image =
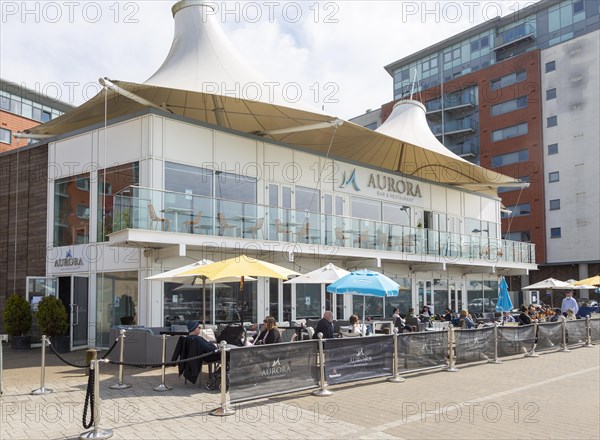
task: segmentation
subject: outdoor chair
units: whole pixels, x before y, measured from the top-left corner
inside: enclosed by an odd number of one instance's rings
[[[280,219],[275,219],[274,222],[275,230],[277,234],[277,238],[279,239],[280,238],[280,234],[283,234],[283,238],[287,241],[289,241],[289,234],[293,232],[287,228],[282,222]]]
[[[224,214],[220,212],[218,213],[217,214],[217,218],[219,229],[219,235],[223,236],[224,235],[229,235],[229,231],[234,231],[237,227],[236,225],[230,224],[228,223],[226,218]],[[235,235],[235,232],[232,233]]]
[[[152,204],[148,204],[148,210],[149,216],[151,223],[151,228],[154,229],[155,224],[160,223],[161,225],[161,230],[164,231],[168,231],[170,228],[170,219],[161,217],[158,216],[154,207]]]
[[[187,229],[190,233],[194,233],[194,229],[197,228],[201,228],[202,218],[203,211],[198,211],[195,217],[191,219],[184,222],[183,223],[184,229],[188,228]]]
[[[336,227],[335,230],[336,243],[341,246],[345,246],[346,243],[345,243],[348,238],[344,235],[343,228],[339,227]]]
[[[258,218],[254,226],[251,226],[247,228],[243,231],[244,235],[247,234],[251,234],[252,238],[256,239],[258,231],[262,231],[262,230],[264,223],[264,218],[262,217]],[[264,232],[263,235],[264,237]]]

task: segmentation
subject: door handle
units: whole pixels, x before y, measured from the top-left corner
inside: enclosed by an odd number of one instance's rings
[[[73,317],[73,312],[72,315],[72,326],[77,326],[79,323],[79,315],[78,317],[79,311],[79,306],[76,304],[72,304],[71,307],[76,309],[74,316]],[[78,318],[77,319],[76,322],[73,322],[74,321],[74,317]]]

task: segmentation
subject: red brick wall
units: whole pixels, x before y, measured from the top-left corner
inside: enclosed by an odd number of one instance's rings
[[[0,127],[10,130],[14,134],[20,131],[27,130],[40,124],[39,122],[10,113],[4,111],[0,111]],[[27,145],[29,140],[25,139],[16,139],[12,136],[11,145],[0,143],[0,153],[11,150],[15,148]]]

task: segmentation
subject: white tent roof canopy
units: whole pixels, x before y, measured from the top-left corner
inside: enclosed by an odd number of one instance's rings
[[[279,94],[243,61],[220,27],[210,6],[202,1],[182,0],[172,7],[175,24],[174,38],[170,51],[162,65],[144,84],[103,79],[99,82],[110,90],[103,91],[79,107],[53,120],[27,131],[34,136],[59,136],[105,122],[105,98],[107,102],[107,121],[124,117],[149,107],[166,111],[188,119],[270,139],[319,155],[399,173],[419,179],[453,185],[497,196],[497,186],[528,185],[515,179],[475,165],[457,156],[443,146],[434,136],[427,124],[423,105],[415,101],[403,101],[397,104],[389,119],[376,132],[312,109],[301,103],[292,103]],[[250,97],[247,92],[253,89],[261,92]]]

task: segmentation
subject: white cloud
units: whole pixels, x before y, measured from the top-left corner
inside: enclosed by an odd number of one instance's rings
[[[460,32],[500,13],[505,15],[530,2],[473,2],[343,1],[334,2],[243,2],[236,8],[234,2],[217,2],[218,16],[231,40],[252,66],[267,78],[284,83],[294,81],[302,84],[302,92],[325,107],[326,112],[347,119],[392,100],[392,79],[383,66]],[[170,9],[173,2],[3,2],[0,35],[0,77],[37,89],[51,88],[49,84],[57,83],[63,87],[62,99],[78,105],[85,100],[84,85],[94,83],[102,76],[142,83],[159,67],[169,50],[173,33],[173,21]],[[78,82],[74,97],[68,96],[68,82]],[[297,4],[302,16],[297,17]],[[257,23],[257,10],[262,16]],[[324,103],[325,98],[337,101]],[[224,15],[225,7],[230,13]]]

